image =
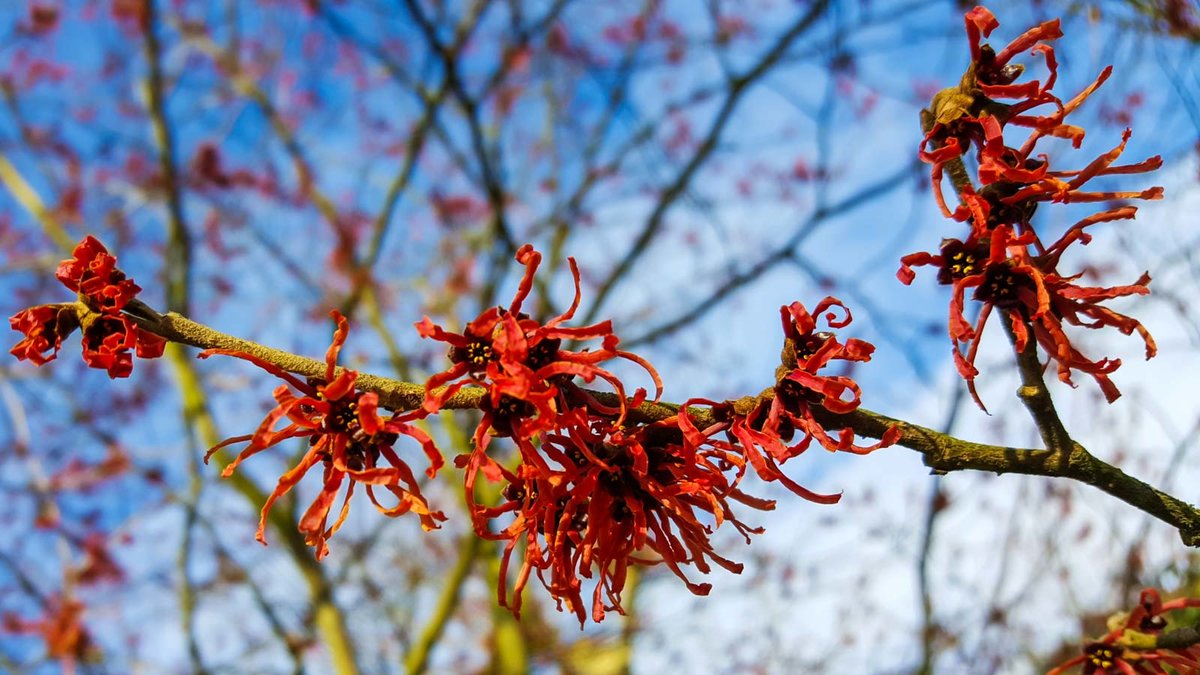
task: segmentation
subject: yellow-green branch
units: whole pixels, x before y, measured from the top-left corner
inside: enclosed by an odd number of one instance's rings
[[[1053,449],[1014,448],[971,442],[864,409],[841,415],[817,409],[818,420],[829,428],[851,428],[857,435],[878,439],[893,426],[901,433],[898,444],[921,453],[925,464],[939,473],[967,470],[1067,478],[1091,485],[1176,528],[1187,546],[1200,547],[1200,510],[1129,475],[1094,456],[1077,443]],[[326,366],[324,362],[306,358],[230,336],[176,314],[158,315],[140,302],[131,306],[140,326],[167,339],[205,349],[228,349],[248,353],[290,372],[309,377],[324,377]],[[395,410],[411,410],[423,405],[425,386],[360,372],[357,382],[360,389],[377,393],[383,406]],[[679,405],[665,402],[646,402],[630,410],[630,418],[640,421],[666,420],[678,414]],[[443,404],[444,409],[477,409],[485,391],[482,387],[465,387]],[[747,396],[728,402],[737,414],[747,414],[758,402],[771,396],[770,389],[754,396]],[[688,413],[700,429],[717,422],[708,408],[689,408]],[[609,392],[592,392],[600,402],[616,404],[616,395]]]

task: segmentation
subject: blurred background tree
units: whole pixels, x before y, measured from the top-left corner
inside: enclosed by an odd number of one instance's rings
[[[255,341],[318,357],[329,342],[328,309],[337,308],[356,324],[343,364],[415,382],[441,369],[444,353],[411,330],[423,313],[451,327],[512,295],[516,246],[532,241],[547,255],[537,314],[549,315],[569,302],[566,255],[583,267],[585,320],[612,318],[623,341],[660,367],[670,399],[740,397],[770,384],[779,349],[777,307],[834,293],[857,311],[856,328],[879,347],[875,362],[857,373],[868,407],[984,442],[1030,445],[1038,436],[1016,407],[1003,338],[980,355],[991,418],[965,403],[945,348],[945,292],[929,283],[904,290],[894,279],[898,257],[951,233],[930,198],[927,169],[917,162],[918,112],[938,89],[956,82],[968,60],[960,17],[967,5],[943,0],[615,0],[258,0],[29,0],[0,9],[0,281],[7,314],[58,295],[52,270],[86,232],[103,239],[144,287],[147,302]],[[1169,528],[1089,488],[1043,479],[965,475],[931,478],[916,454],[896,447],[865,458],[816,456],[795,462],[810,484],[846,495],[834,508],[783,498],[754,547],[717,537],[747,571],[714,579],[713,595],[697,599],[657,568],[644,569],[626,598],[629,614],[580,631],[533,590],[520,623],[495,605],[496,548],[470,534],[455,471],[445,471],[425,492],[452,518],[442,530],[421,537],[417,523],[358,510],[320,564],[294,527],[306,493],[275,510],[267,549],[252,542],[258,510],[288,458],[245,468],[229,481],[199,461],[208,446],[256,425],[270,405],[270,378],[238,364],[201,363],[175,345],[165,358],[116,383],[68,358],[47,370],[0,362],[0,534],[0,666],[20,672],[54,671],[66,653],[82,657],[76,669],[99,672],[980,672],[1040,670],[1148,584],[1200,594],[1195,557]],[[1085,384],[1063,409],[1095,453],[1195,503],[1199,413],[1192,404],[1199,369],[1195,214],[1200,203],[1200,14],[1189,0],[1045,1],[998,7],[1005,39],[1037,20],[1063,16],[1061,90],[1079,91],[1108,63],[1117,71],[1078,119],[1090,129],[1085,148],[1107,148],[1131,125],[1130,156],[1164,155],[1167,197],[1092,245],[1090,267],[1101,276],[1154,271],[1154,296],[1128,304],[1159,337],[1160,359],[1143,365],[1134,343],[1115,341],[1124,398],[1111,408]],[[430,419],[430,429],[449,452],[462,451],[473,422],[463,413]]]

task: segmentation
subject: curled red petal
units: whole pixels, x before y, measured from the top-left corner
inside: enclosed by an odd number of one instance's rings
[[[337,327],[331,344],[326,353],[326,371],[325,378],[326,382],[331,382],[334,378],[337,358],[341,348],[347,339],[349,328],[348,320],[336,310],[332,310],[329,315],[335,322]]]
[[[999,22],[993,14],[986,8],[982,6],[976,6],[963,15],[971,51],[972,62],[978,60],[980,56],[980,44],[982,39],[988,37],[994,29],[999,26]]]

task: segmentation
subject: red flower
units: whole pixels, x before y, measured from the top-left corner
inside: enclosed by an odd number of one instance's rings
[[[1131,133],[1127,128],[1119,145],[1094,160],[1081,170],[1069,171],[1051,171],[1046,156],[1032,158],[1033,144],[1028,142],[1019,150],[1005,146],[1001,126],[995,118],[985,118],[983,126],[987,140],[980,151],[979,178],[984,187],[977,193],[967,188],[961,196],[963,203],[952,216],[957,220],[970,221],[979,236],[1000,224],[1017,226],[1019,233],[1032,231],[1031,220],[1039,202],[1068,203],[1091,202],[1118,202],[1130,199],[1157,200],[1163,197],[1163,188],[1157,186],[1138,191],[1086,191],[1082,189],[1092,178],[1105,175],[1121,175],[1150,172],[1161,167],[1162,159],[1156,155],[1136,164],[1113,165],[1123,152]],[[1137,208],[1122,205],[1094,214],[1073,227],[1052,248],[1055,263],[1067,245],[1076,241],[1086,244],[1091,240],[1082,228],[1101,222],[1133,218]],[[1036,236],[1032,243],[1041,251],[1045,248]]]
[[[20,360],[29,360],[39,366],[55,359],[64,338],[80,326],[77,317],[70,305],[58,304],[36,306],[22,311],[10,317],[10,326],[14,330],[22,333],[26,336],[9,351]]]
[[[688,402],[681,410],[680,425],[689,446],[697,448],[707,447],[741,455],[763,480],[779,482],[795,494],[813,502],[831,504],[840,501],[840,494],[826,495],[815,493],[794,482],[781,469],[779,465],[805,452],[814,439],[828,450],[865,454],[899,441],[899,429],[889,429],[878,443],[867,446],[854,445],[854,430],[842,427],[835,438],[815,417],[815,408],[842,414],[856,411],[860,402],[860,389],[851,377],[817,374],[834,360],[868,362],[875,347],[864,341],[852,338],[842,343],[830,332],[816,331],[816,321],[800,302],[781,307],[785,341],[783,359],[773,396],[760,402],[746,415],[735,415],[729,405],[698,399]],[[827,297],[816,306],[815,314],[824,316],[829,328],[843,328],[853,320],[849,311],[837,298]],[[686,407],[696,403],[711,406],[719,421],[702,432],[694,428]],[[713,437],[720,431],[726,432],[728,442]],[[846,314],[841,318],[831,309],[837,307]],[[802,438],[791,443],[798,431]]]
[[[574,258],[567,258],[575,286],[574,301],[565,312],[543,324],[522,313],[521,308],[532,287],[534,277],[542,256],[527,244],[519,249],[515,257],[526,269],[516,295],[507,310],[501,307],[490,308],[468,323],[462,334],[449,333],[426,317],[416,325],[421,336],[449,343],[451,368],[433,376],[427,381],[425,409],[434,413],[461,387],[490,380],[498,380],[497,386],[488,387],[493,408],[500,408],[500,397],[507,394],[533,405],[534,411],[501,422],[506,426],[537,420],[545,428],[552,428],[554,411],[549,401],[556,382],[563,383],[561,376],[579,376],[589,383],[597,377],[607,380],[624,399],[624,386],[616,376],[595,364],[618,357],[634,361],[645,368],[661,393],[661,382],[652,367],[638,356],[615,349],[619,342],[609,320],[585,327],[565,327],[560,324],[572,319],[580,301],[580,276]],[[560,348],[563,339],[574,340],[601,339],[602,349],[573,352]],[[445,390],[433,391],[445,385]]]
[[[1118,625],[1114,628],[1111,618],[1108,626],[1114,629],[1100,639],[1087,644],[1081,654],[1051,670],[1047,675],[1058,675],[1080,664],[1085,675],[1161,675],[1167,672],[1191,673],[1200,671],[1200,645],[1174,648],[1159,647],[1147,642],[1162,634],[1168,623],[1164,614],[1171,611],[1200,607],[1200,599],[1180,598],[1164,603],[1155,589],[1145,589],[1141,592],[1138,605],[1121,620],[1116,618]],[[1168,672],[1164,667],[1173,669]]]
[[[784,364],[786,371],[778,380],[765,419],[756,420],[756,413],[737,421],[730,429],[745,442],[751,439],[780,462],[804,452],[814,438],[829,451],[847,451],[864,454],[895,442],[899,432],[890,433],[878,443],[868,446],[853,445],[854,434],[851,428],[842,428],[836,439],[814,418],[813,406],[838,414],[851,413],[859,407],[861,392],[856,382],[846,375],[822,375],[817,373],[833,361],[867,362],[875,348],[865,341],[851,338],[843,344],[831,332],[816,332],[816,321],[801,303],[795,302],[780,309],[785,336]],[[823,315],[830,328],[841,329],[853,321],[850,311],[837,298],[827,297],[816,306],[813,314]],[[792,430],[803,433],[801,440],[788,448],[781,436],[790,436]],[[840,320],[834,308],[840,309],[845,314]],[[760,421],[761,431],[755,428]]]
[[[992,312],[997,309],[1005,315],[1016,337],[1015,350],[1023,352],[1029,337],[1026,326],[1031,326],[1035,338],[1051,358],[1057,360],[1059,380],[1074,386],[1070,373],[1076,369],[1094,377],[1109,403],[1121,395],[1108,377],[1122,363],[1117,359],[1089,360],[1073,346],[1064,331],[1063,323],[1091,328],[1114,327],[1127,335],[1137,332],[1145,343],[1147,359],[1155,355],[1157,346],[1144,326],[1136,320],[1103,307],[1100,303],[1111,298],[1147,294],[1148,274],[1130,286],[1088,287],[1075,284],[1081,275],[1063,276],[1055,269],[1066,242],[1086,239],[1085,227],[1106,220],[1131,216],[1132,206],[1082,220],[1040,257],[1030,254],[1029,247],[1036,242],[1032,231],[1016,236],[1009,225],[999,226],[985,238],[972,234],[965,242],[953,239],[944,240],[940,256],[917,252],[904,257],[897,276],[907,285],[915,276],[910,266],[931,265],[938,268],[938,282],[953,286],[949,324],[956,366],[979,406],[984,407],[975,390],[974,379],[978,373],[974,363],[982,332]],[[964,317],[965,293],[974,288],[972,298],[982,304],[974,325]],[[958,346],[966,344],[965,354]]]
[[[999,180],[1008,179],[1015,183],[1027,183],[1019,191],[1001,200],[1006,204],[1018,204],[1025,200],[1071,203],[1080,202],[1106,202],[1129,199],[1157,200],[1163,197],[1163,188],[1158,186],[1139,191],[1084,191],[1079,189],[1094,177],[1104,175],[1131,174],[1153,171],[1162,166],[1161,156],[1154,156],[1138,163],[1127,165],[1113,165],[1123,152],[1127,142],[1131,136],[1131,130],[1127,129],[1123,132],[1121,142],[1111,150],[1097,158],[1081,170],[1052,172],[1044,170],[1033,176],[1018,173],[1014,176],[1002,166],[995,178]],[[1018,161],[1028,157],[1030,150],[1025,149],[1015,154]]]
[[[709,538],[712,528],[729,521],[745,536],[762,531],[745,526],[731,511],[731,499],[765,511],[775,503],[747,496],[735,487],[744,470],[744,462],[735,454],[711,447],[698,451],[683,444],[675,418],[626,431],[599,419],[585,425],[582,419],[565,434],[545,434],[541,448],[545,461],[555,466],[541,471],[526,463],[515,473],[500,469],[509,482],[501,506],[482,510],[487,519],[514,513],[512,524],[488,538],[508,540],[502,559],[498,597],[501,604],[519,614],[522,589],[534,571],[561,608],[564,602],[583,624],[586,618],[581,579],[597,575],[591,603],[593,621],[600,622],[608,609],[623,613],[621,597],[630,564],[664,564],[683,580],[693,593],[706,596],[712,585],[690,582],[682,568],[689,564],[705,575],[711,570],[710,562],[738,574],[743,567],[715,553]],[[519,544],[524,544],[524,558],[509,600],[506,578],[513,554]],[[732,480],[725,474],[737,470]]]
[[[59,264],[56,276],[67,287],[77,292],[86,309],[78,305],[65,304],[43,305],[24,310],[10,317],[10,326],[26,336],[10,351],[19,359],[33,361],[37,366],[53,360],[61,347],[62,340],[83,323],[83,359],[90,367],[105,369],[112,378],[127,377],[132,369],[132,349],[140,358],[156,358],[162,355],[166,342],[158,336],[140,329],[122,310],[139,293],[141,288],[116,267],[116,260],[98,240],[88,235],[74,250],[74,257]]]
[[[982,145],[985,139],[981,122],[987,118],[1001,116],[1005,122],[1049,130],[1057,128],[1061,120],[1063,104],[1050,91],[1056,80],[1057,64],[1053,48],[1044,42],[1062,36],[1058,20],[1048,21],[1024,33],[997,54],[989,45],[980,43],[1000,24],[986,8],[976,7],[964,16],[971,52],[971,64],[958,86],[944,90],[934,97],[929,110],[922,114],[926,132],[918,152],[922,160],[933,165],[931,175],[936,198],[944,213],[950,215],[941,190],[942,169],[946,163],[961,156],[973,144]],[[1024,66],[1009,63],[1013,57],[1029,48],[1044,56],[1049,72],[1044,84],[1036,80],[1017,85],[1012,83],[1024,72]],[[1020,113],[1048,103],[1055,105],[1057,112],[1049,116],[1027,116]],[[993,99],[1018,99],[1013,104],[1002,104]]]
[[[1010,161],[1010,172],[1037,168],[1024,165],[1038,139],[1047,136],[1066,138],[1079,148],[1085,133],[1081,128],[1064,123],[1064,119],[1077,108],[1108,79],[1111,73],[1111,66],[1102,71],[1091,85],[1065,103],[1051,92],[1057,77],[1057,63],[1054,50],[1046,41],[1062,37],[1058,19],[1047,21],[1025,32],[997,54],[989,45],[980,43],[1000,24],[986,8],[976,7],[964,16],[971,50],[972,63],[960,84],[936,95],[928,112],[927,132],[921,144],[919,154],[922,161],[932,164],[931,176],[937,201],[946,217],[953,215],[940,188],[945,164],[958,159],[973,143],[980,152],[980,178],[986,185],[995,179],[997,156],[987,156],[987,148],[999,150],[1010,160],[1012,154],[1021,154],[1019,161]],[[1044,82],[1033,80],[1018,84],[1013,83],[1024,71],[1023,66],[1009,63],[1013,57],[1027,49],[1044,57],[1049,72]],[[1003,146],[1003,139],[997,144],[1000,128],[1009,124],[1032,129],[1018,153]],[[1029,114],[1030,110],[1048,105],[1054,109],[1046,114]],[[993,99],[1017,99],[1012,103],[1000,103]]]
[[[228,171],[223,164],[222,155],[219,146],[211,142],[203,142],[198,147],[190,167],[193,179],[201,189],[211,187],[223,190],[238,187],[253,187],[257,185],[258,181],[254,174],[245,170]]]
[[[986,7],[978,6],[964,14],[964,21],[968,37],[975,80],[983,94],[992,98],[1004,98],[1027,99],[1051,89],[1056,79],[1056,61],[1053,48],[1041,41],[1058,39],[1063,36],[1058,19],[1049,20],[1026,31],[997,53],[987,44],[981,44],[981,40],[990,36],[991,32],[1001,24]],[[1010,64],[1011,59],[1028,48],[1043,55],[1046,60],[1049,73],[1045,85],[1040,85],[1036,80],[1020,85],[1011,84],[1024,72],[1024,66]]]
[[[663,387],[654,368],[639,356],[618,349],[619,339],[614,335],[610,320],[584,327],[568,327],[561,325],[572,318],[580,302],[580,276],[574,258],[567,259],[575,285],[574,301],[566,311],[543,324],[521,312],[522,304],[529,294],[542,256],[527,243],[518,250],[515,259],[526,267],[516,295],[507,309],[493,306],[468,323],[462,333],[450,333],[426,317],[416,325],[421,336],[448,343],[451,368],[428,378],[424,408],[428,413],[439,411],[448,399],[465,386],[476,385],[488,389],[480,406],[484,414],[474,434],[475,450],[467,457],[457,458],[458,465],[466,467],[465,487],[468,495],[473,495],[476,476],[481,469],[493,482],[501,479],[501,471],[485,453],[492,437],[511,437],[521,450],[524,460],[540,467],[546,467],[531,443],[538,434],[551,431],[564,432],[565,427],[579,423],[569,412],[579,408],[604,418],[619,427],[627,413],[626,390],[621,380],[599,364],[618,357],[642,365],[656,385],[656,400]],[[609,383],[620,401],[617,406],[604,405],[572,381],[577,376],[587,384],[599,378]],[[600,339],[600,348],[573,351],[562,348],[563,340],[591,340]],[[476,531],[482,534],[487,528],[475,506]],[[646,393],[639,388],[633,399],[640,402]]]
[[[356,392],[357,371],[344,369],[337,374],[336,359],[349,331],[348,321],[336,310],[330,313],[337,323],[334,339],[326,354],[327,369],[323,379],[305,381],[251,354],[229,350],[206,350],[199,357],[223,354],[244,359],[285,380],[273,393],[277,404],[253,434],[229,438],[211,449],[206,457],[233,443],[250,442],[222,473],[226,478],[247,458],[291,438],[309,438],[309,449],[297,465],[283,474],[262,509],[256,539],[265,544],[266,519],[274,502],[292,489],[317,463],[323,464],[323,488],[301,518],[299,528],[320,559],[328,553],[327,541],[341,526],[347,516],[351,498],[359,482],[365,485],[368,498],[384,516],[394,517],[410,512],[417,513],[424,530],[435,529],[445,517],[441,512],[430,511],[411,470],[392,447],[401,435],[418,441],[431,464],[425,473],[432,478],[444,462],[431,437],[411,423],[424,417],[423,411],[395,415],[386,421],[379,415],[377,394]],[[349,480],[341,508],[332,526],[327,520],[342,487]],[[375,488],[383,488],[399,500],[394,506],[385,506],[376,499]],[[284,418],[288,423],[281,429],[274,428]]]
[[[90,306],[99,311],[112,313],[120,310],[140,292],[141,288],[116,267],[116,260],[99,241],[89,235],[76,246],[72,259],[61,261],[55,276],[69,289],[77,291]]]
[[[795,494],[809,501],[824,504],[833,504],[840,501],[840,494],[826,495],[813,492],[800,485],[783,473],[769,448],[777,447],[784,449],[780,454],[786,454],[786,444],[794,435],[794,430],[781,423],[779,428],[765,427],[767,406],[760,403],[748,415],[736,415],[728,404],[704,399],[689,399],[681,408],[679,424],[685,440],[685,446],[695,452],[721,453],[728,457],[736,457],[739,475],[735,483],[740,481],[740,476],[748,464],[763,481],[778,482]],[[710,407],[719,421],[704,430],[696,429],[687,408],[701,405]],[[724,431],[728,441],[715,437]]]
[[[128,377],[132,369],[132,355],[128,352],[133,349],[139,358],[159,358],[163,353],[166,342],[163,338],[139,328],[135,322],[123,315],[112,315],[104,314],[95,317],[83,330],[83,359],[89,367],[107,370],[111,379]]]

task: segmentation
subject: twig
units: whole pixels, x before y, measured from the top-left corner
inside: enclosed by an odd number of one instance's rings
[[[444,76],[467,121],[473,151],[479,163],[483,184],[492,212],[492,224],[493,234],[503,246],[497,248],[497,259],[510,255],[518,249],[506,217],[506,200],[503,180],[486,145],[480,114],[479,102],[467,92],[459,74],[457,53],[439,40],[436,28],[420,7],[416,0],[404,0],[404,4],[420,28],[430,48],[441,60],[445,71]],[[487,2],[474,2],[467,14],[477,21],[487,6]]]
[[[1159,649],[1185,649],[1200,644],[1200,624],[1175,629],[1157,637],[1155,646]]]
[[[913,166],[909,165],[833,204],[816,209],[796,230],[786,242],[744,271],[735,274],[712,291],[709,295],[675,318],[623,343],[628,348],[658,340],[685,328],[720,305],[722,301],[738,290],[753,282],[782,262],[789,260],[798,247],[824,222],[833,217],[850,212],[900,187],[904,176],[912,171]]]
[[[247,569],[222,545],[216,526],[208,519],[201,519],[200,524],[208,533],[212,540],[216,554],[222,558],[224,564],[230,566],[233,573],[239,577],[249,590],[256,606],[260,610],[271,629],[289,655],[292,663],[292,675],[300,675],[304,674],[303,657],[304,641],[290,634],[278,612],[264,593],[262,588],[253,578]]]
[[[191,244],[184,217],[182,197],[176,167],[173,128],[168,119],[165,108],[164,79],[162,69],[162,49],[158,36],[158,0],[150,0],[144,4],[145,9],[142,15],[142,29],[144,36],[144,54],[149,66],[147,81],[150,120],[158,149],[159,168],[166,192],[168,215],[168,237],[164,268],[166,283],[167,308],[172,311],[188,313],[189,277],[191,270]]]
[[[1074,443],[1058,415],[1043,377],[1043,367],[1037,356],[1037,341],[1029,337],[1023,351],[1017,354],[1017,359],[1022,385],[1017,391],[1018,396],[1029,412],[1037,427],[1047,449],[1069,451]],[[1011,325],[1004,321],[1011,341],[1016,345],[1016,338]],[[1025,329],[1026,335],[1033,336],[1033,330],[1026,324]]]
[[[716,148],[721,135],[745,93],[780,60],[796,39],[814,25],[828,6],[828,0],[819,0],[781,36],[756,64],[744,73],[731,79],[728,84],[727,94],[696,151],[663,192],[642,229],[625,255],[600,284],[593,302],[582,320],[584,324],[593,323],[610,294],[637,260],[645,253],[650,243],[658,233],[665,221],[666,214],[691,183],[692,179]]]
[[[405,658],[405,668],[409,675],[417,675],[426,672],[433,647],[437,644],[458,605],[464,582],[469,575],[474,563],[482,548],[483,540],[472,533],[467,533],[460,543],[458,558],[446,578],[433,613]]]
[[[74,246],[74,241],[46,207],[41,198],[4,154],[0,153],[0,181],[19,204],[37,220],[46,234],[58,247],[70,251]]]

